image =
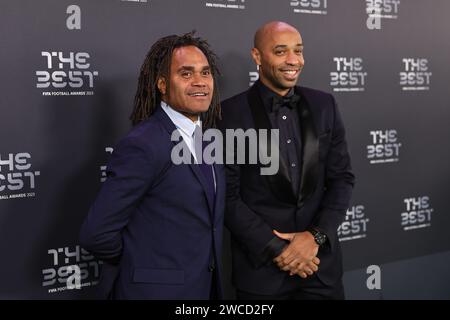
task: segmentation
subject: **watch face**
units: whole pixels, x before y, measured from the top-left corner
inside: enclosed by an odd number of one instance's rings
[[[317,232],[315,236],[315,238],[316,242],[320,245],[324,244],[326,240],[326,236],[323,234],[319,232]]]
[[[324,244],[325,243],[327,239],[326,235],[315,229],[310,229],[309,231],[313,234],[315,242],[320,246]]]

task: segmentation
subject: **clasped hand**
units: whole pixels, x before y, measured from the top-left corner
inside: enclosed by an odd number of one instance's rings
[[[273,260],[281,270],[289,272],[291,276],[296,274],[303,278],[311,275],[318,270],[318,265],[320,264],[320,260],[317,256],[319,248],[318,244],[315,241],[313,236],[310,232],[286,233],[281,233],[275,230],[274,229],[274,234],[281,239],[286,240],[290,242],[284,249],[280,255]]]

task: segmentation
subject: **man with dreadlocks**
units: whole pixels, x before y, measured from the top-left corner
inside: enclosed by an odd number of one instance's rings
[[[217,164],[209,165],[198,161],[194,140],[203,129],[214,127],[220,111],[219,97],[216,82],[219,71],[216,64],[216,57],[205,40],[194,36],[193,32],[180,36],[172,35],[160,39],[151,48],[141,68],[134,108],[131,117],[134,128],[115,148],[107,167],[107,177],[80,231],[80,243],[95,256],[104,261],[99,289],[101,297],[120,299],[211,299],[222,298],[220,275],[225,182],[223,168]],[[175,144],[170,137],[177,131],[190,151],[194,162],[190,164],[175,165],[170,157]]]

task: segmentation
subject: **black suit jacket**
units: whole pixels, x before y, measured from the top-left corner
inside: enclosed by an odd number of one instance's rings
[[[350,201],[354,181],[345,136],[345,130],[334,99],[331,94],[303,87],[295,87],[295,93],[301,96],[303,108],[299,113],[302,136],[302,172],[299,192],[295,195],[291,185],[286,162],[281,157],[278,174],[270,176],[260,175],[260,164],[226,165],[227,188],[225,222],[232,236],[233,282],[238,289],[261,294],[274,294],[279,291],[284,279],[289,273],[280,270],[271,260],[280,253],[286,243],[274,236],[273,229],[283,232],[301,232],[310,227],[316,227],[325,232],[329,239],[328,244],[319,250],[318,256],[321,261],[317,275],[323,283],[331,285],[342,279],[342,262],[341,251],[337,235],[337,228],[343,220]],[[230,98],[222,102],[222,119],[219,124],[219,129],[270,129],[271,125],[257,87],[253,86],[247,91]]]

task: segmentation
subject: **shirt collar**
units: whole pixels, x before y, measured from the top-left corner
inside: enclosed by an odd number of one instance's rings
[[[161,101],[161,106],[162,108],[166,113],[177,128],[184,132],[187,136],[192,136],[194,132],[197,125],[201,128],[202,122],[201,124],[200,116],[197,121],[194,122],[186,116],[175,110],[170,106],[163,101]]]
[[[261,80],[256,81],[256,83],[259,90],[264,106],[268,112],[271,112],[272,108],[272,102],[274,97],[282,97],[263,84]],[[285,97],[289,97],[293,95],[294,93],[294,88],[291,88],[285,96]]]

